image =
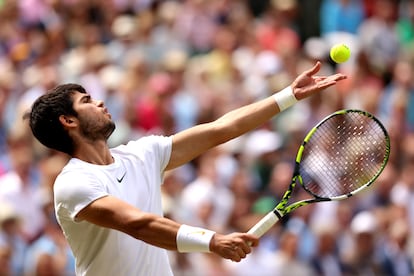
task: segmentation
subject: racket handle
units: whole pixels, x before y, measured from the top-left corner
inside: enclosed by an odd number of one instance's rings
[[[277,221],[279,221],[279,217],[272,211],[271,211],[252,227],[247,233],[252,234],[257,237],[259,238],[269,230],[272,226],[276,224]]]

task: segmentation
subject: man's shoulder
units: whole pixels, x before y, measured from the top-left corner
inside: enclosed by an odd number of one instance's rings
[[[124,144],[119,145],[115,147],[111,148],[111,152],[114,153],[118,153],[122,154],[129,153],[136,153],[140,151],[144,151],[147,150],[151,151],[151,148],[163,146],[172,144],[172,137],[170,136],[152,135],[147,135],[149,136],[144,136],[139,138],[135,140],[132,140]]]
[[[80,161],[82,160],[72,158],[63,168],[56,178],[54,185],[55,187],[70,182],[72,187],[78,183],[82,183],[86,180],[95,178],[96,173],[88,167],[86,162]]]

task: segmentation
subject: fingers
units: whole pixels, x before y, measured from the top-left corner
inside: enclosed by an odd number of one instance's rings
[[[244,242],[246,243],[242,243],[240,247],[243,251],[244,252],[247,254],[251,253],[251,247],[249,242]]]
[[[346,76],[341,74],[336,74],[326,77],[318,77],[316,80],[316,82],[318,89],[324,89],[331,86],[336,84],[337,82],[341,80],[346,79]]]
[[[251,251],[250,247],[244,242],[243,242],[236,245],[232,246],[232,253],[233,253],[230,258],[232,261],[239,262],[247,256]]]
[[[337,81],[342,80],[347,78],[347,76],[343,74],[339,73],[329,76],[313,76],[320,70],[321,66],[321,62],[319,61],[317,61],[314,66],[310,69],[304,72],[305,75],[309,77],[313,77],[316,79],[322,80],[326,79],[333,80]]]
[[[248,254],[252,252],[251,248],[258,245],[258,243],[259,239],[256,237],[250,234],[241,234],[240,238],[238,239],[236,244],[233,244],[233,252],[235,253],[233,257],[232,256],[232,261],[234,261],[238,262],[245,258]]]
[[[317,61],[315,65],[310,69],[306,71],[305,70],[305,75],[310,77],[314,75],[320,70],[321,66],[321,62],[319,61]]]
[[[242,233],[234,233],[227,235],[220,235],[218,234],[214,235],[214,239],[210,247],[211,251],[219,255],[224,258],[229,259],[235,262],[239,262],[252,252],[252,247],[257,246],[259,239],[252,234]]]
[[[324,77],[324,79],[329,80],[337,81],[342,80],[347,78],[347,76],[343,74],[338,73],[327,77]]]
[[[233,250],[233,254],[231,258],[232,261],[239,262],[247,256],[247,253],[239,246],[234,246]]]

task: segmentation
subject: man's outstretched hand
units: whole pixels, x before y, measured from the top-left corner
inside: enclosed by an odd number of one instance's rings
[[[293,82],[291,86],[292,87],[293,93],[298,100],[306,98],[323,90],[333,85],[337,84],[337,82],[347,78],[347,76],[339,73],[327,76],[315,76],[316,73],[318,73],[321,67],[321,63],[319,61],[310,69],[305,71],[298,76]]]

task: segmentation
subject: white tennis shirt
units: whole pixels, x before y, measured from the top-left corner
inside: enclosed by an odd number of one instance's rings
[[[76,259],[76,275],[100,275],[133,276],[138,275],[153,276],[173,275],[168,258],[167,251],[136,239],[119,231],[97,226],[85,221],[76,221],[75,217],[79,211],[95,200],[108,195],[114,196],[123,200],[145,212],[162,215],[162,207],[160,186],[162,182],[163,172],[170,158],[172,142],[172,137],[154,136],[148,136],[110,150],[115,162],[109,165],[95,165],[73,158],[67,164],[57,178],[54,187],[54,196],[57,219],[62,228]]]

